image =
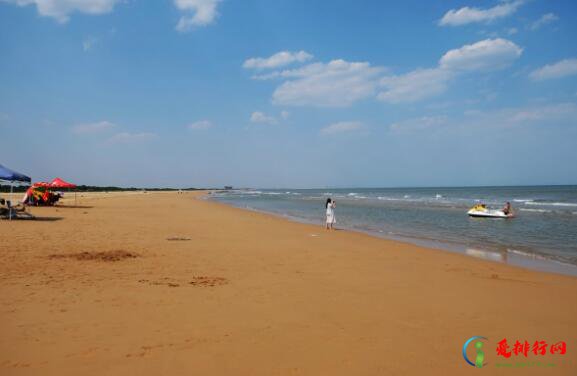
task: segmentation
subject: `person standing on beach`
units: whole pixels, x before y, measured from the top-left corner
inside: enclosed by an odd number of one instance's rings
[[[336,221],[334,211],[335,206],[336,208],[336,202],[334,201],[330,198],[328,198],[325,205],[326,207],[326,229],[333,229],[333,226]]]

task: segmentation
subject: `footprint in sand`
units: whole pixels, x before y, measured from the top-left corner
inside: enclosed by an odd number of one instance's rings
[[[196,276],[198,277],[193,277],[191,281],[185,282],[167,277],[162,278],[158,280],[150,281],[152,280],[142,279],[137,282],[146,283],[150,285],[162,286],[175,287],[179,287],[184,284],[199,287],[213,287],[228,284],[228,279],[220,277]]]

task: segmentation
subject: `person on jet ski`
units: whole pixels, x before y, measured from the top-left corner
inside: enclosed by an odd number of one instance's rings
[[[478,204],[476,204],[473,208],[473,209],[478,211],[482,211],[486,210],[486,205],[482,203]]]
[[[506,202],[506,203],[503,208],[502,211],[505,215],[508,215],[512,213],[512,210],[510,202]]]

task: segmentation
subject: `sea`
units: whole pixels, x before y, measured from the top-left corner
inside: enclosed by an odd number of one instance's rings
[[[298,221],[324,226],[325,216],[325,200],[330,197],[336,202],[335,214],[338,228],[368,233],[373,235],[435,248],[459,252],[493,261],[509,263],[535,269],[577,275],[577,186],[502,186],[496,187],[408,188],[271,189],[240,189],[212,192],[210,199],[246,209],[270,213]],[[476,204],[483,203],[490,208],[500,209],[509,200],[516,215],[513,219],[474,218],[467,216],[467,210]]]

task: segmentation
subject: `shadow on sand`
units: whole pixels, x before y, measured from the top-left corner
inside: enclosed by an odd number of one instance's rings
[[[49,222],[58,221],[63,219],[63,217],[35,217],[30,219],[30,220],[35,221],[44,221]]]
[[[11,220],[12,221],[35,221],[48,222],[59,221],[63,219],[63,217],[45,217],[29,216],[31,217],[25,216],[13,216]],[[6,216],[2,216],[0,219],[1,219],[5,221],[10,221],[10,219]]]
[[[55,205],[54,208],[63,209],[89,209],[93,208],[93,206],[79,205]]]

